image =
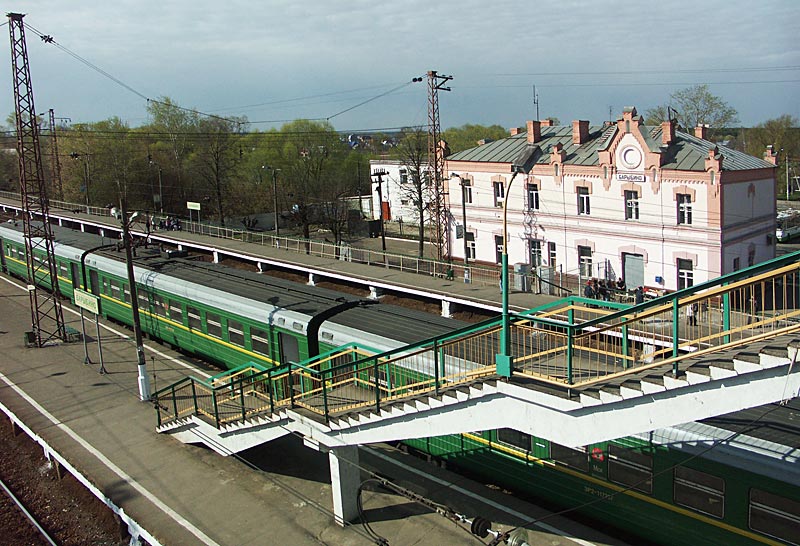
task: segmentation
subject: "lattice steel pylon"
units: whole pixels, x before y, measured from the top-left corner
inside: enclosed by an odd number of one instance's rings
[[[441,139],[438,98],[438,90],[450,91],[450,87],[444,87],[445,83],[453,78],[450,76],[438,75],[436,71],[428,71],[428,99],[429,105],[428,112],[429,116],[428,143],[428,162],[433,184],[433,196],[432,209],[435,233],[434,244],[437,250],[437,259],[442,260],[450,257],[449,239],[449,189],[446,184],[447,180],[444,174],[444,150],[440,143]]]
[[[33,336],[37,346],[41,347],[51,340],[56,339],[65,340],[66,333],[58,285],[52,233],[39,139],[39,128],[35,110],[24,30],[23,14],[8,13],[14,89],[22,214],[26,252],[28,289],[30,297]],[[50,291],[40,290],[37,281],[46,283]]]

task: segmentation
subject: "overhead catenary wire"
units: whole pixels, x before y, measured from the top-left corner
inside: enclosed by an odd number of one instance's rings
[[[86,66],[102,75],[125,89],[149,103],[171,106],[183,111],[233,123],[241,123],[242,120],[227,118],[195,109],[180,106],[172,102],[168,103],[160,100],[151,98],[100,67],[57,42],[51,35],[45,34],[25,22],[25,26],[46,43],[53,45]],[[326,117],[308,118],[313,121],[328,121],[333,118],[362,106],[405,87],[419,80],[415,78],[410,81],[404,83],[385,92],[379,94],[357,104]]]

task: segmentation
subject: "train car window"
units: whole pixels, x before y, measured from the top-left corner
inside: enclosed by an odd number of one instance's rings
[[[111,285],[110,287],[111,282],[108,278],[104,277],[102,280],[102,293],[105,295],[111,296]]]
[[[130,290],[128,284],[124,283],[122,284],[123,290],[124,300],[127,304],[132,302]]]
[[[269,336],[267,332],[251,326],[250,331],[253,351],[262,355],[271,356]]]
[[[152,298],[153,304],[153,312],[159,316],[164,317],[166,316],[166,310],[170,302],[158,294],[153,294]]]
[[[750,490],[749,509],[749,525],[751,529],[796,545],[800,545],[800,502],[754,488]]]
[[[115,280],[111,279],[111,285],[110,289],[112,298],[120,301],[122,300],[121,289],[121,285],[120,281]]]
[[[187,306],[188,325],[190,329],[195,329],[199,331],[201,330],[201,318],[199,310],[191,306]]]
[[[69,274],[69,271],[66,263],[64,262],[60,262],[59,264],[60,276],[64,278],[68,278]]]
[[[178,323],[182,324],[183,320],[183,314],[180,302],[172,301],[169,306],[169,315],[170,319]]]
[[[498,442],[510,445],[521,449],[527,452],[531,450],[532,439],[530,435],[508,428],[497,429],[497,438]]]
[[[677,466],[674,471],[674,502],[678,504],[708,515],[719,518],[724,518],[725,480],[717,476],[681,466]]]
[[[615,445],[609,443],[608,462],[608,475],[610,480],[644,493],[652,494],[653,486],[653,464],[651,455],[640,451]]]
[[[233,344],[244,347],[244,338],[243,325],[239,322],[234,320],[228,319],[228,331],[229,341]]]
[[[221,320],[219,315],[210,312],[206,312],[207,334],[220,338],[222,338]]]
[[[572,448],[561,445],[554,442],[550,442],[550,455],[553,460],[572,468],[588,473],[590,469],[588,453],[586,447],[578,448]]]

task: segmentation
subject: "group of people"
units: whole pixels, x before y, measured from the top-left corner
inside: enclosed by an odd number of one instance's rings
[[[626,283],[622,277],[614,281],[593,278],[588,280],[584,288],[584,297],[594,299],[600,299],[606,301],[610,301],[613,294],[626,293]],[[638,286],[632,292],[635,304],[643,303],[645,295],[643,286]]]
[[[624,292],[626,288],[624,279],[620,278],[615,282],[593,278],[588,280],[584,288],[584,296],[593,299],[601,299],[608,302],[614,292]]]
[[[180,219],[170,216],[165,219],[161,219],[158,224],[158,229],[162,231],[181,231],[182,228]]]

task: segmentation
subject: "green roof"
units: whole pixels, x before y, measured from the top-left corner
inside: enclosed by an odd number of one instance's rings
[[[775,168],[772,164],[766,161],[677,130],[676,137],[670,145],[665,147],[661,145],[662,126],[639,126],[641,133],[651,151],[659,151],[665,155],[662,168],[686,171],[704,171],[709,149],[717,148],[724,158],[722,165],[724,171]],[[589,166],[598,164],[598,151],[606,149],[617,132],[616,124],[608,126],[589,126],[589,139],[585,143],[578,145],[572,143],[572,126],[541,127],[541,140],[535,144],[542,152],[536,156],[535,164],[549,164],[551,148],[557,143],[561,143],[566,154],[565,164]],[[496,163],[512,163],[523,154],[527,145],[527,133],[522,133],[456,153],[448,157],[447,161],[491,162]]]

